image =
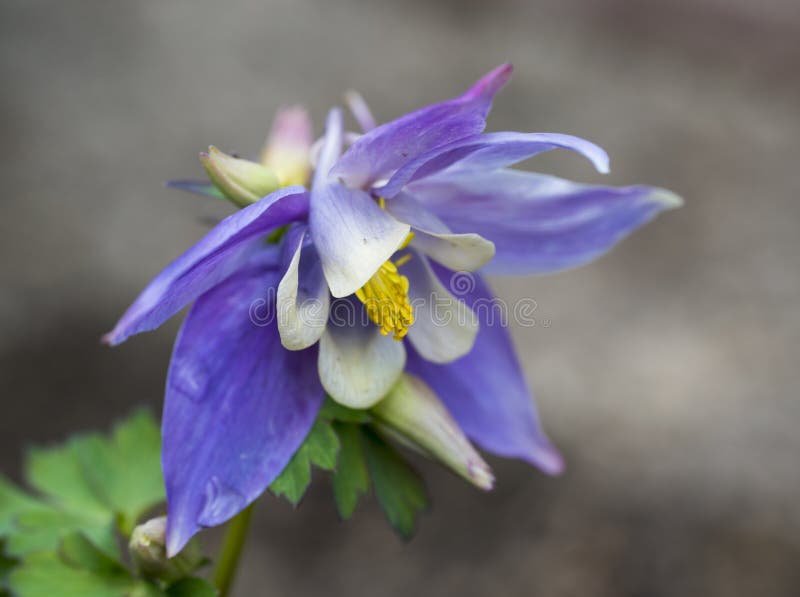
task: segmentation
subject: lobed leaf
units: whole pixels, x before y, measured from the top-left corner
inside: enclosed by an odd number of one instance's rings
[[[358,425],[336,422],[332,425],[338,435],[340,443],[340,448],[338,464],[332,479],[333,492],[339,514],[342,519],[349,519],[355,510],[360,497],[368,492],[370,487],[370,481],[363,448],[361,443],[360,430]]]
[[[64,563],[75,568],[82,568],[103,576],[111,576],[126,575],[127,571],[118,559],[112,558],[104,551],[100,549],[82,533],[78,532],[68,533],[62,540],[57,552]]]
[[[414,532],[418,515],[427,510],[429,506],[425,488],[421,478],[397,451],[372,430],[366,427],[362,429],[362,434],[367,466],[371,476],[376,497],[390,524],[404,539],[410,538]]]
[[[117,526],[126,536],[130,533],[137,519],[147,510],[164,499],[160,463],[160,433],[150,414],[140,411],[116,427],[110,437],[97,434],[84,434],[72,438],[62,445],[31,450],[28,455],[25,471],[27,482],[43,496],[32,497],[0,477],[0,536],[6,536],[8,553],[20,557],[32,551],[56,548],[62,538],[78,530],[109,556],[115,558],[119,556],[115,530]]]
[[[94,437],[92,442],[84,442],[79,445],[77,453],[86,482],[107,507],[120,517],[120,525],[124,534],[130,534],[138,518],[155,505],[164,500],[164,486],[160,463],[161,442],[159,429],[149,414],[144,411],[139,411],[116,427],[110,440]]]
[[[328,421],[318,418],[315,422],[305,440],[282,472],[271,484],[270,489],[275,495],[283,496],[294,505],[298,504],[307,490],[311,480],[311,464],[328,471],[335,469],[339,447],[339,439]]]
[[[16,518],[14,530],[8,534],[8,552],[21,557],[30,552],[46,549],[55,549],[61,538],[70,533],[79,531],[83,533],[110,555],[117,557],[118,547],[114,530],[115,526],[113,516],[109,514],[101,519],[96,516],[85,516],[78,512],[64,511],[44,504],[41,508],[20,513]]]
[[[31,554],[25,558],[20,566],[11,572],[9,579],[9,585],[13,592],[22,597],[124,597],[129,596],[136,583],[129,574],[98,574],[90,570],[68,565],[53,551],[44,551]]]

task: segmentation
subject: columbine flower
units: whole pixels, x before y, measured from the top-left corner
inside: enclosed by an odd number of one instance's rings
[[[478,274],[456,299],[446,286],[456,270],[512,274],[548,273],[588,262],[679,199],[667,191],[642,186],[619,188],[585,185],[505,168],[542,151],[565,147],[586,156],[600,171],[607,171],[607,155],[595,144],[563,134],[481,133],[493,98],[510,76],[511,66],[504,65],[486,75],[464,94],[376,127],[364,102],[352,94],[349,101],[365,131],[342,155],[342,116],[337,108],[330,112],[310,188],[287,185],[228,217],[150,283],[105,340],[116,345],[133,334],[154,329],[194,300],[177,340],[168,376],[163,425],[163,460],[168,499],[167,550],[174,555],[199,528],[223,523],[260,495],[283,469],[311,427],[326,392],[341,403],[358,408],[374,407],[376,420],[483,488],[491,486],[491,472],[463,434],[489,452],[525,460],[552,474],[562,470],[562,459],[543,433],[507,333],[487,309],[471,309],[494,298]],[[278,159],[283,138],[296,164],[309,160],[310,135],[283,135],[276,124],[273,150],[263,153],[281,185],[308,180]],[[367,320],[336,318],[337,304],[366,312]],[[280,227],[288,227],[280,245],[266,245],[263,239]],[[217,195],[208,185],[182,182],[177,186]],[[295,111],[293,131],[303,130],[308,118]],[[237,177],[237,185],[256,190]]]

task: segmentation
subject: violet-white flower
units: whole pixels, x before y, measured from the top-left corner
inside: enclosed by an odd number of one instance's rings
[[[480,274],[472,273],[473,286],[455,297],[447,286],[456,271],[507,274],[549,273],[589,262],[662,211],[681,204],[669,191],[643,186],[619,188],[582,184],[507,168],[540,152],[563,147],[583,155],[601,172],[608,171],[608,157],[597,145],[573,136],[548,133],[482,133],[493,98],[512,74],[509,64],[489,72],[460,97],[421,109],[377,127],[361,98],[351,95],[349,101],[364,131],[342,152],[345,136],[338,108],[329,113],[310,188],[303,186],[305,176],[286,167],[279,150],[264,153],[292,175],[277,176],[285,186],[226,218],[153,280],[105,338],[112,346],[137,333],[154,329],[189,303],[194,302],[177,338],[168,377],[163,422],[163,462],[168,496],[168,553],[176,554],[198,529],[223,523],[257,498],[282,471],[311,428],[325,394],[351,408],[370,408],[389,395],[406,374],[414,375],[402,392],[420,392],[410,400],[430,405],[448,421],[447,434],[429,443],[433,450],[461,450],[461,454],[441,453],[438,458],[480,486],[490,487],[491,474],[465,437],[490,453],[526,460],[550,475],[562,471],[562,459],[543,432],[506,329],[476,305],[494,298]],[[333,316],[336,299],[368,317],[342,322]],[[280,245],[265,245],[264,238],[283,226],[287,230]],[[305,119],[295,111],[293,131],[306,130]],[[401,414],[407,428],[408,412],[401,407],[384,410]],[[253,306],[277,317],[254,317]],[[181,183],[183,187],[208,193],[208,187]],[[308,133],[294,148],[310,146]],[[301,163],[312,152],[294,152]]]

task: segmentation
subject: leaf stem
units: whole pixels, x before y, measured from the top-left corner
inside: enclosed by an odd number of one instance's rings
[[[227,597],[234,581],[239,561],[247,536],[255,503],[252,503],[229,522],[219,556],[217,565],[214,571],[214,583],[219,591],[219,597]]]

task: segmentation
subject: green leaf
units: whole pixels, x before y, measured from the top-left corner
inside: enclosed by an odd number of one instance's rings
[[[92,516],[84,516],[78,512],[69,512],[45,505],[40,508],[30,510],[19,515],[16,520],[15,529],[8,534],[8,553],[21,556],[33,551],[55,548],[62,537],[71,532],[80,531],[84,533],[95,543],[112,556],[118,556],[118,548],[115,534],[113,515],[107,514],[103,519]]]
[[[368,411],[364,410],[351,409],[338,403],[328,396],[326,397],[318,417],[332,421],[337,421],[351,423],[365,423],[370,421],[370,415]]]
[[[107,506],[87,482],[77,452],[86,450],[88,446],[103,440],[98,436],[84,435],[73,438],[65,445],[52,448],[34,448],[29,452],[26,469],[27,480],[30,485],[49,498],[51,502],[68,509],[88,514],[96,514],[102,518],[109,511]]]
[[[100,575],[124,575],[128,572],[119,561],[111,557],[94,544],[80,532],[68,533],[62,540],[58,552],[62,561],[72,567],[85,569]]]
[[[124,594],[124,597],[165,597],[166,593],[157,586],[148,581],[140,580],[133,584],[127,593]]]
[[[103,438],[93,438],[92,442],[82,442],[76,450],[86,481],[107,507],[120,516],[120,525],[124,534],[129,535],[141,515],[164,499],[164,487],[160,464],[160,431],[152,418],[146,411],[140,411],[116,427],[110,441]]]
[[[303,443],[282,472],[269,487],[274,494],[283,496],[293,504],[297,505],[305,493],[311,480],[311,464],[326,470],[333,470],[336,465],[337,456],[339,449],[339,439],[328,421],[317,419]]]
[[[166,593],[167,597],[217,597],[219,593],[215,587],[207,581],[203,579],[195,577],[191,577],[180,580],[167,588]]]
[[[158,427],[152,417],[145,411],[139,411],[117,426],[110,439],[98,434],[83,435],[72,439],[63,447],[35,450],[30,454],[28,464],[28,478],[31,485],[67,509],[104,518],[111,513],[119,518],[123,532],[129,534],[139,516],[165,498],[160,463],[160,435]]]
[[[340,449],[337,467],[332,479],[333,492],[339,514],[342,519],[349,519],[355,510],[360,496],[369,492],[370,482],[358,425],[337,422],[332,425],[340,440]]]
[[[42,498],[29,496],[0,477],[0,535],[6,535],[8,551],[13,555],[22,556],[32,551],[56,548],[62,538],[78,530],[109,556],[118,558],[118,546],[114,529],[118,526],[125,536],[130,533],[138,517],[163,499],[163,486],[160,464],[160,437],[157,425],[147,413],[139,412],[116,427],[111,437],[95,434],[85,434],[74,437],[61,446],[34,449],[28,454],[26,475],[29,484],[43,494]]]
[[[20,514],[35,509],[40,509],[43,507],[41,503],[18,489],[4,477],[0,476],[0,536],[7,535],[14,526],[14,523]]]
[[[3,591],[3,587],[9,573],[19,562],[18,560],[8,555],[5,549],[5,542],[0,538],[0,596],[4,595]]]
[[[419,475],[410,467],[399,453],[372,430],[366,427],[362,429],[363,444],[366,456],[367,467],[371,475],[376,496],[390,524],[403,538],[408,539],[414,534],[417,516],[429,507],[424,485]]]
[[[80,533],[70,533],[64,537],[56,550],[39,551],[28,554],[17,568],[10,573],[8,586],[19,597],[166,597],[158,586],[147,581],[135,578],[119,561],[110,557]]]
[[[73,567],[61,560],[55,552],[46,551],[31,554],[10,574],[9,585],[13,592],[22,597],[127,597],[136,583],[128,574],[115,574],[99,575],[90,570]]]

